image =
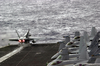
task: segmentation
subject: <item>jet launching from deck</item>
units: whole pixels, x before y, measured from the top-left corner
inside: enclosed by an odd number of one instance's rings
[[[13,38],[8,40],[11,41],[18,41],[20,43],[25,43],[26,44],[32,42],[30,43],[35,43],[37,41],[33,40],[36,38],[30,38],[31,34],[29,33],[30,29],[28,29],[28,32],[22,37],[21,38],[19,34],[16,29],[16,32],[18,36],[18,38]]]

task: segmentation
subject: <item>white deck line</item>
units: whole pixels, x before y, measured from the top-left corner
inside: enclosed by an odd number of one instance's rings
[[[24,47],[22,46],[18,48],[11,52],[0,58],[0,63],[4,61],[17,53],[21,51]]]

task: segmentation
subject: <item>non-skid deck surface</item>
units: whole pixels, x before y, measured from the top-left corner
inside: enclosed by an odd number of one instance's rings
[[[0,57],[1,57],[7,54],[20,46],[17,45],[11,45],[1,48],[0,49]]]
[[[50,60],[51,56],[52,56],[57,52],[59,45],[57,44],[53,45],[49,45],[37,46],[30,46],[23,49],[22,51],[15,55],[5,61],[1,63],[0,62],[0,66],[46,66],[47,62],[48,62],[52,61]]]

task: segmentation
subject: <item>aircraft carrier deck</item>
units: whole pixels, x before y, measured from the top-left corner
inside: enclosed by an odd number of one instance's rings
[[[41,45],[37,45],[25,47],[23,50],[11,57],[4,61],[5,62],[0,63],[0,66],[46,66],[48,61],[49,63],[51,60],[50,61],[51,56],[55,54],[57,52],[59,45],[60,44],[55,43],[57,44],[51,44],[45,45],[47,44]]]
[[[0,57],[1,57],[5,55],[10,52],[19,47],[18,45],[10,45],[8,46],[7,46],[0,48]]]

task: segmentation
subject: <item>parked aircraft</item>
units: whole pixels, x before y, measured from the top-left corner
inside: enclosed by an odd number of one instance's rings
[[[100,56],[99,52],[100,54],[99,41],[100,35],[100,31],[98,32],[96,34],[96,31],[94,37],[91,38],[93,38],[91,43],[90,40],[87,40],[88,37],[85,35],[88,33],[84,32],[85,33],[83,38],[81,35],[79,44],[75,43],[75,41],[73,42],[68,42],[63,49],[62,47],[62,50],[61,50],[53,56],[52,57],[51,59],[57,58],[56,59],[50,62],[47,66],[61,66],[66,65],[66,66],[70,64],[82,63],[86,62],[84,63],[95,63],[96,66],[99,62],[100,60]],[[78,55],[77,53],[75,54],[71,54],[67,53],[70,52],[68,51],[73,52],[73,50],[76,52],[78,52]],[[75,48],[71,46],[75,46],[73,45],[78,45],[79,47],[80,48],[76,47]],[[73,57],[79,57],[77,59],[73,59]],[[77,66],[82,66],[83,64],[80,65],[80,64]],[[86,44],[89,42],[90,42],[90,44]],[[71,60],[72,57],[73,60]]]
[[[82,48],[80,53],[78,54],[80,55],[76,54],[75,56],[78,57],[79,57],[79,58],[75,60],[74,58],[74,60],[72,59],[71,61],[70,57],[71,56],[70,54],[69,56],[68,51],[67,47],[62,49],[61,56],[60,58],[58,55],[57,59],[54,60],[47,65],[48,66],[61,66],[66,65],[73,64],[84,61],[88,61],[89,57],[87,50],[87,46],[85,44]],[[73,57],[75,55],[72,55]]]
[[[83,62],[83,61],[75,64],[75,65],[72,66],[100,66],[100,53],[99,55],[100,51],[100,48],[95,48],[95,50],[90,57],[91,58],[87,61]]]

